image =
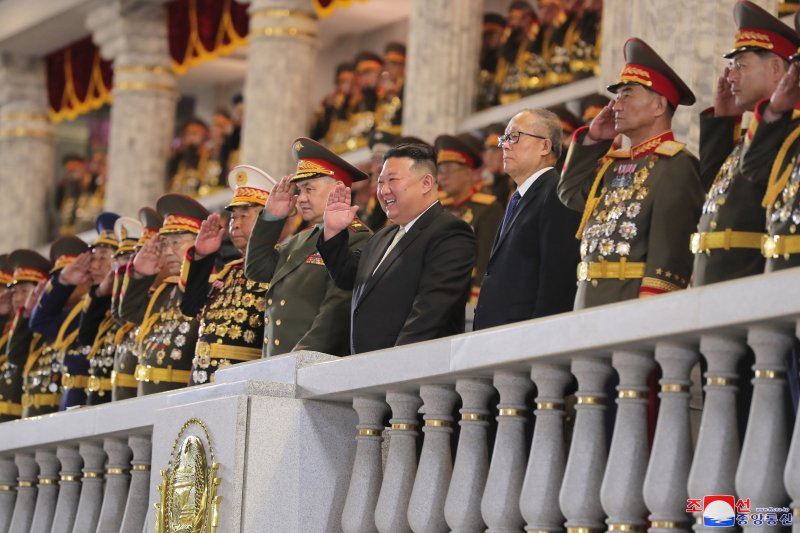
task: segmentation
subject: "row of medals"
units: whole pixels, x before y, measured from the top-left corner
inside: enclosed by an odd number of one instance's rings
[[[784,188],[780,199],[771,206],[767,216],[769,224],[786,223],[791,217],[792,223],[789,228],[790,233],[795,233],[800,220],[800,205],[796,205],[796,199],[798,191],[800,191],[800,153],[795,160],[793,169],[791,173],[790,180]]]
[[[169,355],[170,360],[179,361],[182,357],[182,349],[186,343],[186,336],[191,330],[194,319],[183,315],[177,307],[171,307],[162,312],[157,322],[146,338],[146,342],[140,354],[140,359],[145,359],[145,354],[152,354],[155,349],[156,364],[164,367],[164,359]],[[143,365],[152,364],[152,361],[140,360]]]
[[[604,186],[600,193],[601,200],[592,213],[595,222],[584,231],[580,249],[582,258],[597,251],[601,256],[605,257],[615,253],[621,257],[630,255],[631,246],[630,242],[638,233],[638,228],[634,221],[641,211],[641,203],[647,196],[649,189],[645,184],[658,157],[652,155],[647,163],[637,170],[638,163],[620,163],[616,167],[610,190]],[[612,237],[616,233],[620,240],[615,241]]]
[[[735,146],[733,151],[723,164],[706,196],[706,200],[703,205],[702,214],[716,214],[721,206],[725,204],[727,194],[730,186],[733,180],[734,171],[739,165],[743,144],[740,143]],[[711,229],[715,229],[716,221],[711,221]]]

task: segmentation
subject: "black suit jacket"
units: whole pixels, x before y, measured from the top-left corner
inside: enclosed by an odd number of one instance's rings
[[[348,246],[349,232],[344,230],[326,242],[320,235],[318,249],[336,285],[343,289],[353,290],[351,310],[351,353],[359,353],[457,334],[464,331],[464,312],[469,293],[471,273],[475,261],[476,247],[475,236],[467,223],[446,212],[437,202],[423,214],[375,270],[399,227],[396,223],[382,229],[370,238],[363,250],[350,250]]]
[[[581,214],[569,209],[560,202],[556,191],[559,175],[554,168],[539,176],[522,197],[507,229],[500,228],[495,240],[475,311],[474,330],[482,329],[572,310],[576,291],[576,268],[579,261],[579,244],[575,237]]]

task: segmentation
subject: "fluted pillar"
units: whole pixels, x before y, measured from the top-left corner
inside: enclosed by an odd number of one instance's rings
[[[83,460],[84,465],[81,492],[75,519],[74,531],[83,531],[90,532],[95,531],[97,524],[103,500],[104,476],[104,467],[106,460],[106,455],[100,442],[87,441],[79,443],[79,453]]]
[[[176,79],[172,70],[167,38],[166,11],[161,4],[141,2],[135,5],[116,0],[95,8],[87,17],[87,25],[103,57],[114,61],[114,73],[108,155],[109,174],[106,189],[105,210],[120,213],[136,213],[140,207],[155,204],[155,200],[164,192],[167,180],[166,171],[174,128],[174,120],[177,100]]]
[[[374,514],[375,522],[379,533],[404,533],[412,531],[408,519],[408,507],[417,471],[417,453],[418,421],[417,414],[422,403],[418,394],[410,392],[390,391],[385,395],[392,412],[389,446],[383,478]]]
[[[567,453],[564,437],[564,391],[572,378],[567,365],[537,363],[532,366],[531,378],[537,388],[535,416],[536,424],[520,499],[520,509],[526,522],[525,531],[554,532],[563,531],[564,518],[559,507],[558,497],[563,478]]]
[[[800,533],[800,426],[800,410],[798,410],[795,420],[793,433],[783,475],[784,484],[788,493],[791,498],[791,506],[794,510],[793,533]],[[800,321],[798,321],[795,332],[796,337],[800,337]]]
[[[141,533],[143,528],[148,506],[150,474],[151,466],[152,445],[150,437],[143,435],[135,435],[128,438],[128,445],[132,451],[133,457],[131,461],[131,477],[126,506],[119,533]]]
[[[99,531],[118,531],[124,514],[129,490],[131,461],[132,452],[128,446],[125,439],[113,438],[106,438],[103,446],[108,458],[106,468],[106,482],[97,529]]]
[[[740,448],[737,414],[736,399],[738,378],[737,363],[745,353],[745,347],[743,339],[716,334],[703,336],[700,343],[700,350],[707,362],[705,397],[700,427],[688,482],[689,498],[702,499],[705,495],[726,494],[735,494],[735,474],[739,460]],[[697,521],[694,526],[694,531],[709,533],[716,531],[731,531],[733,528],[703,527],[701,515],[697,515]]]
[[[0,235],[0,249],[8,250],[37,247],[47,241],[49,236],[48,215],[55,210],[51,205],[54,201],[52,190],[54,183],[54,145],[53,128],[48,117],[47,89],[43,59],[4,52],[0,52],[0,180],[3,192],[0,196],[0,212],[29,214],[24,219],[24,223],[8,224]]]
[[[61,464],[59,491],[53,522],[52,533],[72,533],[81,491],[81,469],[84,461],[79,454],[76,446],[70,445],[62,445],[57,448],[56,454]]]
[[[296,137],[308,135],[312,81],[318,77],[315,71],[318,43],[318,23],[310,0],[236,0],[249,4],[250,21],[243,129],[241,161],[264,169],[273,175],[289,174],[295,167],[290,144]]]
[[[475,0],[454,2],[450,0],[412,0],[409,24],[408,55],[403,107],[403,133],[431,142],[440,134],[455,133],[458,124],[473,112],[477,87],[482,17],[484,0]]]
[[[642,529],[646,522],[647,510],[643,497],[643,485],[649,457],[648,429],[647,424],[648,390],[647,379],[650,372],[655,366],[652,355],[642,352],[616,351],[612,357],[612,365],[619,375],[617,409],[609,455],[601,488],[601,502],[608,517],[606,522],[610,531]]]
[[[382,460],[381,451],[383,424],[383,418],[387,410],[386,404],[382,399],[374,397],[354,397],[353,407],[358,416],[356,440],[356,449],[350,482],[342,514],[342,530],[346,533],[372,533],[377,531],[374,519],[374,511],[382,476]]]
[[[517,533],[525,523],[520,510],[520,495],[524,479],[526,459],[526,425],[528,418],[526,403],[526,396],[533,386],[529,375],[525,373],[498,371],[494,377],[494,385],[500,394],[498,424],[496,437],[486,484],[481,504],[481,512],[489,533]]]
[[[735,480],[737,493],[750,499],[751,509],[762,507],[781,507],[788,504],[789,498],[782,479],[788,451],[790,434],[787,425],[787,388],[785,358],[795,342],[792,332],[770,326],[754,326],[749,330],[748,343],[755,352],[753,391],[748,421]],[[756,526],[749,522],[742,529],[748,531],[761,530],[764,526]]]
[[[54,450],[42,449],[35,452],[35,460],[39,467],[39,473],[38,492],[34,514],[29,533],[50,533],[58,496],[58,487],[60,463]]]
[[[452,432],[453,412],[458,396],[451,385],[422,385],[419,393],[422,399],[425,424],[423,429],[424,439],[417,472],[408,507],[408,521],[413,533],[433,533],[449,531],[444,515],[444,505],[452,472],[452,456],[450,440]]]
[[[456,381],[456,390],[462,399],[460,431],[454,467],[445,504],[445,518],[453,533],[483,533],[486,527],[481,516],[480,507],[489,468],[488,436],[489,416],[488,402],[495,391],[489,379],[465,378]]]
[[[32,453],[16,453],[14,460],[18,470],[17,496],[12,521],[9,529],[9,533],[29,533],[33,517],[34,508],[37,495],[37,479],[39,468]]]
[[[660,402],[653,446],[644,482],[644,500],[650,512],[649,519],[652,523],[648,533],[674,533],[690,530],[689,518],[685,511],[688,495],[686,487],[693,453],[689,406],[691,381],[690,374],[698,359],[695,347],[675,343],[663,342],[656,345],[655,358],[662,370],[661,389],[659,394]]]
[[[0,459],[0,533],[6,533],[10,525],[16,500],[16,491],[18,470],[12,456],[2,456]]]
[[[578,381],[576,415],[571,444],[559,497],[561,510],[567,520],[565,524],[570,532],[576,529],[605,530],[604,519],[605,515],[600,498],[600,490],[607,459],[607,447],[605,417],[607,397],[605,385],[612,372],[608,361],[600,358],[578,358],[572,361],[571,371]]]

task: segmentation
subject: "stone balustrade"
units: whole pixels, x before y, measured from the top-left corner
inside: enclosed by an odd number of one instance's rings
[[[749,500],[753,514],[761,507],[800,508],[800,433],[788,395],[786,358],[794,346],[800,308],[800,272],[789,270],[648,299],[596,308],[343,359],[307,352],[220,369],[213,384],[0,425],[0,531],[154,531],[161,470],[175,465],[174,447],[187,433],[206,438],[209,462],[219,463],[217,531],[346,532],[540,532],[649,531],[653,533],[712,530],[686,510],[688,500],[719,493]],[[736,366],[750,349],[755,357],[752,399],[744,412],[737,397],[743,384]],[[704,405],[699,425],[691,423],[690,390],[701,357],[704,362]]]

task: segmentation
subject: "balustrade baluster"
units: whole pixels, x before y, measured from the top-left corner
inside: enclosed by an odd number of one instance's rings
[[[58,498],[54,515],[51,533],[72,533],[81,492],[81,470],[83,462],[76,446],[68,445],[59,445],[56,453],[61,465]]]
[[[9,533],[29,533],[30,527],[32,522],[37,493],[37,479],[39,468],[32,453],[17,453],[14,460],[18,469],[17,496],[11,525],[9,529]]]
[[[128,445],[132,451],[133,457],[131,464],[131,477],[125,510],[120,529],[120,533],[141,533],[143,528],[148,507],[152,446],[150,437],[135,435],[128,438]]]
[[[54,450],[44,448],[36,451],[35,460],[39,467],[39,473],[38,492],[34,514],[29,533],[50,533],[58,496],[58,487],[60,463]]]
[[[128,495],[130,480],[131,459],[132,453],[126,442],[126,439],[116,438],[106,438],[103,447],[108,457],[106,468],[106,479],[105,490],[97,528],[97,532],[112,531],[118,531],[124,514]]]
[[[79,443],[79,452],[84,464],[81,491],[75,521],[74,531],[92,532],[96,529],[103,500],[104,478],[104,468],[106,460],[106,455],[100,442],[87,441]]]

